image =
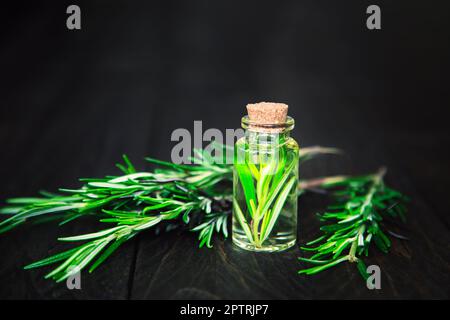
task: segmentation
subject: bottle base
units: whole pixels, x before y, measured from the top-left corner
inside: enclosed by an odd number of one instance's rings
[[[247,241],[245,241],[238,236],[233,235],[233,244],[242,249],[247,251],[258,252],[279,252],[284,251],[294,246],[296,242],[296,239],[292,239],[292,240],[288,242],[268,244],[259,247]]]

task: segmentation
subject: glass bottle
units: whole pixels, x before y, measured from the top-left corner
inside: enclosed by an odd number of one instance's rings
[[[270,252],[281,251],[289,248],[295,244],[297,232],[297,200],[299,147],[296,141],[290,137],[290,132],[294,126],[294,119],[287,116],[287,104],[261,103],[247,106],[250,115],[242,117],[242,126],[245,130],[245,135],[236,142],[234,158],[233,191],[233,226],[232,233],[233,243],[243,249],[253,251]]]

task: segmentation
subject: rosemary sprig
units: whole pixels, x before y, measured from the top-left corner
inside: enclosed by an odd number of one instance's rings
[[[182,216],[182,220],[187,223],[191,212],[197,211],[210,214],[213,201],[221,201],[221,197],[216,197],[214,193],[218,175],[223,180],[231,179],[231,169],[220,165],[214,166],[193,166],[175,165],[171,163],[148,158],[147,160],[165,167],[151,172],[136,172],[128,158],[124,156],[124,164],[117,165],[126,175],[101,179],[80,179],[86,183],[81,189],[59,189],[69,196],[58,196],[46,193],[43,198],[18,198],[8,200],[9,205],[0,211],[11,216],[0,222],[0,232],[4,232],[30,219],[47,215],[60,214],[63,224],[87,214],[97,214],[102,222],[116,224],[114,226],[95,233],[58,239],[62,241],[90,241],[75,248],[34,263],[25,268],[29,269],[55,263],[64,260],[62,264],[47,275],[57,281],[61,281],[93,262],[90,271],[94,270],[113,252],[124,242],[132,238],[139,232],[150,228],[163,221],[173,221]]]
[[[329,211],[319,215],[320,221],[327,223],[319,229],[324,233],[320,237],[308,243],[302,249],[313,254],[310,258],[298,258],[302,261],[315,266],[301,270],[298,273],[315,274],[344,262],[357,263],[358,269],[363,277],[367,278],[366,268],[362,256],[368,256],[369,248],[372,242],[383,252],[387,254],[392,242],[383,230],[382,222],[385,217],[399,217],[404,220],[405,207],[403,203],[407,199],[401,193],[385,185],[383,179],[386,172],[386,168],[381,168],[377,173],[365,176],[355,177],[340,176],[314,180],[301,184],[302,189],[319,186],[323,188],[337,188],[334,194],[337,203],[329,207]]]

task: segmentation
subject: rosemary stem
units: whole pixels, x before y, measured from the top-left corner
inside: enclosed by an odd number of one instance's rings
[[[387,168],[383,167],[379,169],[377,173],[372,176],[372,184],[367,194],[364,202],[361,207],[361,214],[365,215],[364,214],[365,212],[367,207],[372,203],[372,200],[374,196],[377,191],[380,184],[382,183],[384,175],[386,174],[386,169]]]
[[[253,235],[254,243],[256,247],[261,247],[261,241],[259,233],[259,226],[261,218],[260,217],[260,205],[258,205],[257,209],[255,212],[252,224],[253,230]]]
[[[356,256],[356,252],[358,245],[358,240],[360,235],[364,234],[366,228],[365,224],[362,224],[359,228],[357,234],[352,242],[352,243],[349,254],[349,261],[352,262],[357,262],[358,260],[358,258]]]
[[[364,217],[363,223],[359,228],[356,236],[352,243],[349,254],[349,262],[356,262],[359,260],[356,256],[356,252],[358,245],[358,241],[359,237],[363,235],[366,229],[366,223],[372,219],[367,219],[369,216],[365,217],[365,213],[367,209],[371,204],[374,196],[377,191],[380,184],[382,183],[384,175],[386,174],[386,168],[382,166],[372,177],[372,183],[370,188],[362,205],[360,210],[360,214]],[[369,210],[367,215],[371,215],[371,211]]]

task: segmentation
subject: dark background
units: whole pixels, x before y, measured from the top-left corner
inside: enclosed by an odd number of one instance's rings
[[[368,291],[353,265],[344,265],[312,277],[295,275],[302,265],[295,259],[301,254],[297,249],[276,256],[243,253],[233,248],[230,240],[216,239],[214,249],[197,249],[195,234],[178,231],[157,236],[148,231],[124,246],[92,275],[82,274],[82,291],[73,291],[43,278],[47,270],[23,271],[24,265],[65,248],[55,240],[58,236],[79,234],[99,228],[91,220],[81,221],[58,228],[53,224],[21,227],[0,237],[0,298],[79,298],[146,299],[159,298],[291,298],[449,298],[449,173],[448,86],[449,30],[448,1],[228,1],[78,1],[36,1],[1,7],[0,50],[0,178],[0,201],[10,197],[35,195],[39,189],[55,190],[59,187],[78,187],[78,177],[97,177],[118,172],[114,165],[125,152],[141,169],[150,169],[142,160],[146,155],[169,160],[172,143],[169,136],[175,128],[193,129],[193,120],[203,120],[203,128],[238,128],[248,102],[271,101],[288,103],[296,124],[293,134],[302,146],[319,145],[340,147],[347,153],[343,156],[322,158],[303,165],[300,175],[304,178],[333,174],[356,174],[374,171],[381,165],[388,166],[387,182],[412,198],[406,232],[411,241],[395,241],[389,256],[374,252],[368,262],[380,265],[382,272],[382,290]],[[324,208],[321,196],[309,195],[300,199],[299,243],[317,236],[318,225],[313,213]],[[70,31],[66,28],[66,7],[71,4],[80,5],[82,15],[82,30]],[[382,12],[382,30],[369,31],[366,27],[366,7],[378,3]]]

